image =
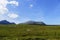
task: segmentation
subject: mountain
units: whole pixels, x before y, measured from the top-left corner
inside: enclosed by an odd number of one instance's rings
[[[39,22],[35,21],[28,21],[23,24],[27,24],[38,25],[47,25],[43,22]]]
[[[0,20],[0,24],[16,24],[14,23],[9,22],[6,20],[2,20],[1,22]]]

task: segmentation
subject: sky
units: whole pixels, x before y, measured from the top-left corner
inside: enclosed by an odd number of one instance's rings
[[[30,20],[37,21],[42,21],[47,24],[60,24],[60,0],[0,0],[0,20],[6,20],[11,22],[20,23],[25,22]]]

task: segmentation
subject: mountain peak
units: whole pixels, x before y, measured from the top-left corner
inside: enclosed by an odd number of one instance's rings
[[[10,23],[10,22],[6,20],[2,20],[1,22],[0,20],[0,24],[16,24],[14,23]]]
[[[33,21],[29,21],[25,22],[25,24],[29,24],[40,25],[47,25],[43,22]]]

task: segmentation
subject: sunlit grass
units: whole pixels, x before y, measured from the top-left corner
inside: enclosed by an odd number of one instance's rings
[[[45,39],[48,40],[51,39],[52,40],[52,39],[60,39],[60,26],[40,26],[40,25],[24,25],[24,24],[19,24],[19,25],[0,25],[0,38],[1,40],[23,40],[23,39],[27,39],[30,38],[35,40],[35,38],[40,38],[41,39],[42,40],[42,39]],[[41,39],[41,38],[43,38]]]

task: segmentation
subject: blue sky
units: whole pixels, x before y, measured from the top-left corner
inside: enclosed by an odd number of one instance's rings
[[[38,21],[42,21],[46,23],[47,24],[60,24],[60,0],[3,0],[0,4],[0,6],[3,6],[1,7],[0,8],[0,19],[3,20],[7,20],[11,22],[19,23],[24,22],[31,20]],[[4,3],[3,4],[3,2],[4,2]]]

